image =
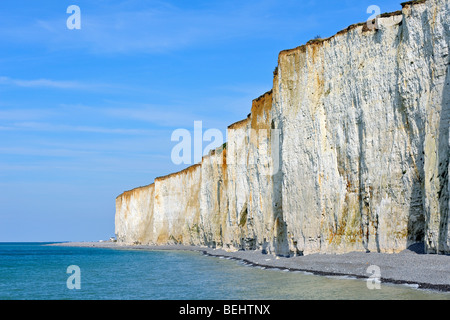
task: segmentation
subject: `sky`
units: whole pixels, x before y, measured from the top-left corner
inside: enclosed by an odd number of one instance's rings
[[[202,130],[217,129],[225,133],[228,125],[245,118],[250,111],[252,100],[271,89],[279,51],[300,46],[317,36],[328,37],[352,24],[365,21],[372,15],[366,9],[371,5],[378,5],[382,13],[401,10],[400,1],[371,0],[307,1],[248,0],[244,1],[226,0],[155,1],[149,0],[57,0],[0,1],[0,242],[31,241],[96,241],[114,236],[115,198],[124,191],[152,183],[155,178],[184,169],[188,164],[174,164],[170,153],[178,142],[171,139],[172,133],[179,128],[193,132],[195,121],[201,121]],[[69,28],[76,12],[67,10],[70,5],[79,6],[80,29]]]

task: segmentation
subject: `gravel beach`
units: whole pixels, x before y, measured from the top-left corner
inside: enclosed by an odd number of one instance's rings
[[[229,252],[224,250],[198,246],[170,245],[153,246],[149,245],[125,245],[109,241],[101,242],[76,242],[56,243],[50,245],[63,246],[87,247],[144,250],[186,250],[195,251],[212,256],[240,260],[250,265],[268,268],[277,268],[292,271],[301,271],[323,276],[342,276],[366,279],[373,274],[368,272],[368,267],[373,265],[379,267],[381,283],[408,284],[416,288],[450,292],[450,255],[422,254],[409,250],[405,250],[396,254],[352,252],[344,254],[313,254],[304,256],[286,257],[278,257],[268,254],[264,254],[259,251],[239,251]]]

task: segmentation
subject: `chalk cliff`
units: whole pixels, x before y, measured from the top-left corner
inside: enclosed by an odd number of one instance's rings
[[[116,198],[116,234],[118,241],[123,243],[160,244],[173,243],[218,246],[231,250],[256,249],[279,255],[358,251],[398,252],[415,243],[423,243],[428,253],[450,253],[450,187],[448,183],[450,142],[449,132],[450,112],[449,76],[450,0],[422,0],[402,4],[402,11],[381,15],[377,20],[377,28],[369,28],[366,23],[355,24],[327,39],[315,39],[297,48],[280,52],[271,90],[252,102],[251,112],[247,118],[229,126],[227,144],[210,152],[201,162],[180,172],[156,179],[153,184],[125,192]]]

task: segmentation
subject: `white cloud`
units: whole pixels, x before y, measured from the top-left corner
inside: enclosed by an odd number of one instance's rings
[[[55,80],[42,78],[40,79],[33,79],[29,80],[21,79],[16,79],[4,76],[0,76],[0,85],[5,85],[21,87],[28,88],[52,88],[57,89],[80,90],[89,90],[87,91],[101,90],[118,88],[119,86],[109,84],[97,83],[86,83],[77,81]]]
[[[55,111],[48,109],[33,109],[19,108],[21,109],[15,108],[17,109],[8,109],[0,110],[0,120],[17,121],[25,121],[41,119],[53,115],[55,115]]]
[[[58,81],[46,79],[26,80],[17,79],[13,79],[8,77],[2,76],[0,79],[0,84],[17,86],[24,87],[40,87],[61,88],[66,89],[81,88],[85,88],[85,85],[79,83],[74,81]]]
[[[142,129],[116,128],[101,127],[95,126],[81,126],[73,125],[57,124],[41,122],[18,122],[3,128],[10,130],[24,130],[39,131],[74,132],[98,133],[105,134],[112,134],[135,135],[145,135],[154,134],[156,130]]]

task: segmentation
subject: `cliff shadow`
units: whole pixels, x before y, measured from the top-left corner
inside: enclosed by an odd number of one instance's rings
[[[438,161],[439,189],[438,193],[440,213],[439,235],[438,242],[438,252],[443,254],[445,253],[450,254],[449,225],[449,209],[450,204],[449,199],[449,187],[448,182],[450,150],[450,134],[449,130],[450,118],[450,64],[449,59],[450,49],[446,53],[447,59],[447,65],[442,95],[442,106],[440,118],[439,128],[438,149],[439,147]]]
[[[409,92],[403,92],[400,85],[403,83],[402,74],[402,66],[397,58],[397,81],[395,89],[396,99],[396,107],[398,112],[393,113],[399,115],[398,122],[403,125],[408,140],[409,156],[408,161],[402,172],[403,175],[408,175],[406,178],[411,180],[409,199],[409,210],[407,214],[406,249],[417,253],[425,253],[425,228],[426,224],[425,220],[424,197],[423,183],[424,179],[424,135],[415,141],[414,137],[421,133],[416,131],[410,123],[415,123],[418,128],[424,128],[425,124],[419,113],[413,108],[408,106],[406,96]],[[401,25],[398,32],[399,44],[399,51],[401,51],[401,45],[403,38],[404,25]],[[411,150],[417,150],[415,153]]]
[[[273,135],[271,148],[272,148],[273,169],[272,176],[272,191],[273,199],[272,206],[273,214],[272,218],[273,222],[273,236],[272,245],[276,256],[290,256],[290,253],[288,239],[287,225],[284,219],[282,203],[282,185],[283,181],[282,164],[282,141],[281,128],[276,128],[275,122],[272,119],[271,125],[271,129],[279,129],[277,130],[272,130]]]
[[[417,154],[410,154],[411,160],[409,164],[410,168],[414,169],[414,176],[412,180],[408,218],[407,235],[407,250],[420,254],[431,253],[439,253],[441,254],[450,253],[448,243],[448,222],[449,200],[448,181],[449,159],[449,122],[450,116],[449,67],[447,66],[442,96],[440,118],[437,130],[438,132],[436,144],[438,148],[438,163],[439,189],[437,193],[439,204],[439,228],[438,241],[436,247],[427,249],[426,238],[427,219],[424,206],[425,196],[424,184],[425,174],[424,168],[425,144],[425,135],[421,136],[417,145]],[[420,129],[425,127],[424,120],[416,113],[410,113],[409,115],[407,110],[408,106],[403,105],[402,98],[399,93],[398,99],[399,105],[399,111],[403,118],[402,120],[410,137],[415,135],[409,124],[411,120],[419,124]]]
[[[425,235],[426,221],[424,203],[424,192],[423,188],[424,174],[424,141],[422,137],[418,146],[418,151],[415,155],[411,153],[408,165],[412,171],[411,176],[412,184],[410,187],[409,206],[406,235],[406,249],[418,253],[425,253]],[[409,138],[413,135],[412,129],[409,126],[407,115],[405,110],[401,110],[401,113],[404,117],[404,122],[408,131]],[[407,170],[403,169],[403,174],[407,174]],[[405,108],[401,103],[400,105],[401,109]]]

